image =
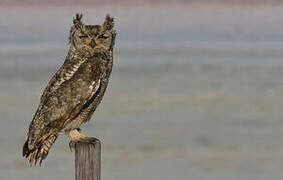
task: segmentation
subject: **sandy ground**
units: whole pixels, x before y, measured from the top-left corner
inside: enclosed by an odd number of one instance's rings
[[[67,50],[67,33],[73,14],[79,10],[85,12],[86,23],[100,22],[106,12],[110,12],[117,18],[117,28],[119,33],[115,55],[115,65],[110,84],[103,101],[90,122],[81,128],[88,134],[102,139],[102,179],[112,180],[149,179],[208,180],[244,179],[242,180],[278,179],[282,178],[283,158],[283,123],[282,119],[283,85],[283,54],[281,49],[283,44],[283,7],[253,8],[235,8],[231,7],[222,9],[203,7],[161,7],[157,10],[153,8],[137,7],[85,8],[79,7],[49,8],[48,12],[41,9],[18,8],[2,9],[0,13],[0,88],[0,171],[1,179],[42,179],[74,179],[74,157],[68,148],[68,140],[65,136],[59,138],[41,168],[29,168],[26,161],[20,156],[28,125],[37,107],[41,93],[51,76],[62,63]]]

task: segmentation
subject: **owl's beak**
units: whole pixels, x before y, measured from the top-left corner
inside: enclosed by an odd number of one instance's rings
[[[94,48],[95,46],[95,42],[92,38],[91,43],[91,47]]]

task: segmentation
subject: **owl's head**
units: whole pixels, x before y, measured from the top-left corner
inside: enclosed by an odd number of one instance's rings
[[[106,15],[103,25],[84,25],[82,21],[82,14],[76,14],[76,16],[73,20],[73,26],[71,27],[69,39],[72,48],[74,48],[77,50],[93,50],[98,49],[103,51],[104,50],[108,51],[113,49],[115,38],[116,33],[113,29],[114,25],[114,19],[112,18],[108,15]]]

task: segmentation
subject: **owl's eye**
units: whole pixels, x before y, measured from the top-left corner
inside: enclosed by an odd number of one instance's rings
[[[89,37],[86,35],[80,35],[79,38],[82,39]]]
[[[99,35],[98,38],[108,38],[110,36],[106,34],[101,34],[103,35]]]

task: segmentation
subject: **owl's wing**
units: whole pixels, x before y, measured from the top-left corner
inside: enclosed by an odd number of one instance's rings
[[[72,77],[62,83],[42,100],[33,120],[30,126],[28,136],[28,148],[31,149],[38,144],[51,135],[57,133],[65,127],[68,122],[69,122],[77,116],[83,108],[99,89],[101,82],[100,82],[103,75],[103,70],[104,64],[98,57],[94,57],[87,60],[81,64],[77,71],[73,73]]]
[[[44,91],[41,97],[40,102],[41,100],[39,107],[44,103],[51,93],[55,90],[64,82],[70,79],[78,69],[81,65],[81,64],[87,60],[87,58],[80,58],[80,60],[78,60],[78,55],[76,54],[72,54],[74,55],[71,55],[66,59],[64,63],[60,68],[54,75],[49,82]]]

